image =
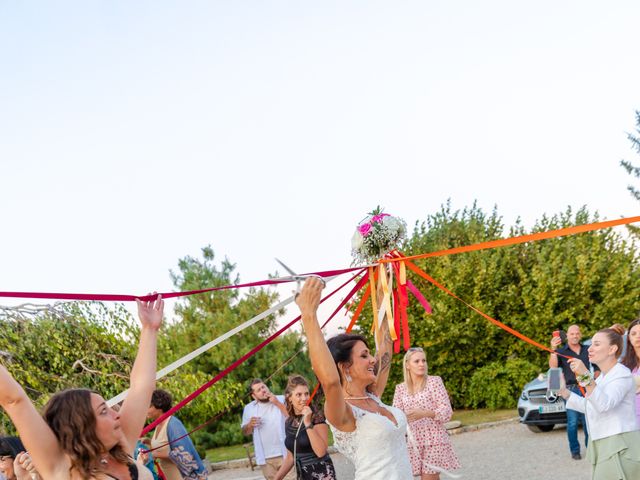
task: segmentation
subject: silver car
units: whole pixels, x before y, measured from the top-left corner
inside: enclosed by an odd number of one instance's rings
[[[521,422],[534,432],[547,432],[552,430],[556,424],[566,424],[566,412],[565,401],[558,395],[548,392],[547,387],[547,379],[545,374],[540,374],[538,377],[525,385],[518,401],[518,414]]]

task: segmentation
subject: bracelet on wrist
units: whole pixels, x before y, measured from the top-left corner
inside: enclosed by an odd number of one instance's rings
[[[314,425],[312,422],[311,424],[307,426],[305,423],[305,429],[309,430],[312,429],[313,429]]]
[[[576,379],[581,387],[586,387],[592,384],[594,379],[592,374],[588,371],[585,373],[580,375],[576,375]]]

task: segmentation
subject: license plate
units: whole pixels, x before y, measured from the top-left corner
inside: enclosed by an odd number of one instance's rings
[[[567,409],[565,409],[565,404],[563,403],[556,403],[558,404],[543,405],[539,406],[539,413],[543,414],[546,413],[552,413],[563,412]]]

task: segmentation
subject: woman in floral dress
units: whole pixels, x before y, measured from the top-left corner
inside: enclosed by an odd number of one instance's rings
[[[393,406],[402,410],[406,415],[409,422],[408,431],[408,445],[411,464],[414,476],[418,476],[423,480],[439,480],[440,472],[454,470],[460,468],[460,464],[451,444],[444,425],[451,418],[452,410],[446,389],[440,377],[427,375],[427,366],[425,353],[422,348],[416,347],[408,349],[403,360],[404,383],[396,386],[393,402]]]

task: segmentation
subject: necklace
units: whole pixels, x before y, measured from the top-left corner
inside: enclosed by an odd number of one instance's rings
[[[361,397],[344,397],[344,400],[367,400],[371,398],[367,396],[363,396]]]

